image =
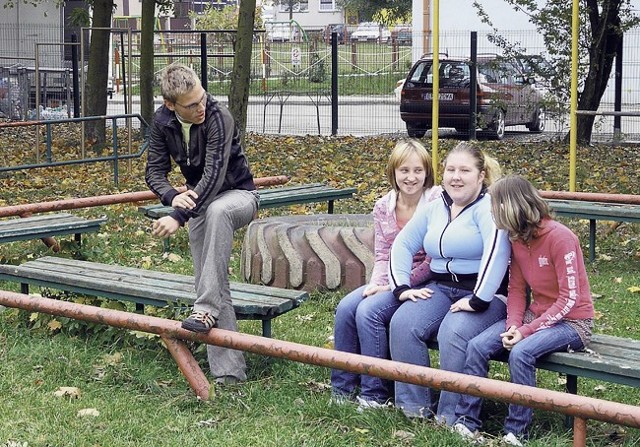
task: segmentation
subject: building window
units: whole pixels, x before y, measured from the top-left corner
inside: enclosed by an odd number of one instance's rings
[[[293,12],[308,12],[308,0],[297,1],[293,1],[281,0],[282,1],[279,6],[279,12],[289,12],[290,6]]]
[[[322,11],[333,11],[338,9],[337,7],[336,0],[320,0],[319,6],[319,10]]]

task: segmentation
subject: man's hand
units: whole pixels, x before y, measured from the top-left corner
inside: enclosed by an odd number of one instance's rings
[[[180,224],[177,220],[170,216],[165,216],[153,222],[152,235],[160,237],[168,237],[175,233],[180,227]]]
[[[415,302],[419,299],[426,299],[430,298],[433,294],[433,290],[426,288],[422,288],[420,289],[412,289],[406,290],[400,294],[399,299],[401,301],[405,301],[410,300]]]
[[[505,332],[500,334],[502,341],[503,347],[508,350],[511,350],[515,344],[516,344],[524,338],[520,332],[519,332],[514,324]]]
[[[450,311],[455,313],[456,312],[462,311],[475,312],[475,310],[469,305],[470,298],[461,298],[450,306]]]
[[[368,285],[363,292],[363,297],[365,298],[373,295],[379,292],[391,290],[389,285]]]
[[[193,199],[197,199],[199,195],[192,190],[187,190],[182,193],[175,196],[172,201],[171,206],[175,208],[192,209],[196,206],[196,204]]]

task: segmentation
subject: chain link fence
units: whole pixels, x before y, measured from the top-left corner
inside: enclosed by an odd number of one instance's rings
[[[348,29],[333,54],[328,32],[297,33],[293,38],[275,41],[269,33],[256,32],[251,63],[251,81],[247,125],[247,130],[260,133],[370,135],[390,133],[406,134],[405,124],[400,120],[398,85],[405,77],[417,55],[412,52],[411,42],[424,37],[418,33],[393,33],[383,40],[358,41],[351,39]],[[40,105],[43,110],[61,108],[68,114],[72,92],[69,74],[70,62],[62,45],[42,45],[48,42],[35,42],[14,44],[20,48],[20,57],[6,45],[0,50],[0,114],[13,119],[30,119]],[[193,67],[202,77],[209,92],[224,103],[228,102],[236,36],[234,31],[156,31],[154,39],[155,78],[168,63],[181,62]],[[620,133],[614,134],[614,116],[598,116],[594,130],[594,138],[607,140],[620,139],[627,141],[640,140],[640,117],[632,115],[640,110],[640,27],[625,33],[622,70],[621,111],[631,115],[620,117]],[[140,32],[112,32],[109,71],[113,94],[109,100],[107,114],[139,113]],[[534,31],[503,31],[502,36],[529,55],[546,55],[542,36]],[[440,51],[451,55],[469,57],[470,31],[443,31],[440,35]],[[478,53],[504,53],[495,35],[478,31]],[[554,135],[568,132],[568,114],[547,115],[546,132]],[[602,99],[600,111],[613,111],[615,96],[613,72],[608,88]],[[60,30],[52,28],[42,40],[59,41]],[[0,30],[0,38],[9,42],[12,31],[10,25]],[[36,52],[40,52],[40,77],[36,80]],[[157,105],[162,104],[157,84],[153,89]],[[35,103],[36,91],[40,92],[40,104]],[[524,128],[514,127],[514,132],[526,132]]]

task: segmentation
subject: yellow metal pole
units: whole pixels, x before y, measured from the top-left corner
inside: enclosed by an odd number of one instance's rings
[[[577,89],[578,81],[577,77],[578,65],[578,49],[579,27],[579,0],[573,0],[572,11],[572,53],[571,76],[570,122],[570,167],[569,190],[572,192],[576,191],[576,160],[577,138]]]
[[[439,0],[434,0],[433,3],[434,7],[433,20],[433,60],[432,71],[433,75],[432,116],[432,159],[434,174],[434,178],[437,184],[438,180],[438,167],[439,163],[438,156],[438,136],[439,114]]]

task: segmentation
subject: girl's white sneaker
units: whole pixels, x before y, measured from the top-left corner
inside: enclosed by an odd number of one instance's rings
[[[508,434],[503,436],[502,440],[505,444],[510,445],[512,446],[523,447],[523,443],[512,433],[508,433]]]
[[[459,435],[468,441],[476,445],[481,445],[485,443],[485,438],[477,431],[473,432],[467,427],[461,423],[457,423],[453,425],[452,430]]]

